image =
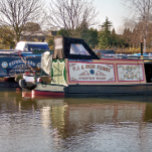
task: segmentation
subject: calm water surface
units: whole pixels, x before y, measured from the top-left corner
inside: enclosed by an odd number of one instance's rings
[[[0,95],[0,152],[152,152],[152,99],[148,98],[139,99],[135,98],[127,99],[93,99],[95,98],[87,99],[74,99],[70,98],[66,99],[58,99],[44,98],[32,99],[25,93],[5,92],[1,92]]]

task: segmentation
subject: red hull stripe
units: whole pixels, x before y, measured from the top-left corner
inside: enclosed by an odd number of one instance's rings
[[[64,97],[64,92],[56,92],[46,91],[42,91],[34,90],[34,95],[37,96],[46,96],[59,97]]]

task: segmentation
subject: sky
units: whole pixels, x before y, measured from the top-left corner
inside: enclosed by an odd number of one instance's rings
[[[115,29],[117,33],[121,33],[123,29],[124,22],[128,17],[129,19],[130,14],[128,9],[127,8],[124,4],[124,1],[122,0],[94,0],[93,2],[94,6],[97,10],[99,14],[98,17],[99,25],[101,25],[105,20],[107,16],[108,18],[112,23],[114,29],[115,27]]]
[[[130,13],[128,8],[126,7],[124,3],[125,3],[125,0],[91,0],[93,1],[89,0],[88,1],[93,3],[94,6],[97,11],[98,14],[97,19],[98,24],[95,28],[98,28],[98,30],[100,26],[98,25],[103,25],[102,24],[105,20],[107,16],[108,18],[112,23],[114,29],[115,27],[116,32],[118,33],[122,33],[125,19],[130,17]],[[46,0],[46,2],[50,2],[52,0]]]

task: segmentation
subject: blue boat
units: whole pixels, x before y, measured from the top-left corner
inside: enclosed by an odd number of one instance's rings
[[[40,68],[41,54],[44,52],[49,50],[48,44],[44,42],[19,42],[14,50],[0,50],[0,77],[14,77],[17,75],[25,73],[26,71],[30,71],[30,72],[38,68]],[[20,49],[23,48],[24,43],[24,49]]]
[[[41,54],[44,52],[49,50],[48,44],[44,42],[22,42],[20,43],[25,44],[23,50],[19,45],[13,50],[0,50],[0,86],[1,90],[10,88],[12,88],[10,89],[19,87],[18,83],[16,80],[19,78],[18,77],[22,76],[23,73],[28,72],[34,72],[39,69],[40,69]],[[22,44],[21,46],[23,46]]]

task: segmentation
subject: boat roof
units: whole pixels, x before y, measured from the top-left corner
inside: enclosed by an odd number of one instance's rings
[[[47,42],[40,42],[28,41],[20,41],[17,43],[30,44],[47,44]]]
[[[41,45],[41,46],[45,45],[46,46],[47,45],[48,46],[47,42],[39,42],[25,41],[22,41],[18,42],[15,48],[15,50],[19,50],[23,51],[23,49],[24,49],[26,45]]]

